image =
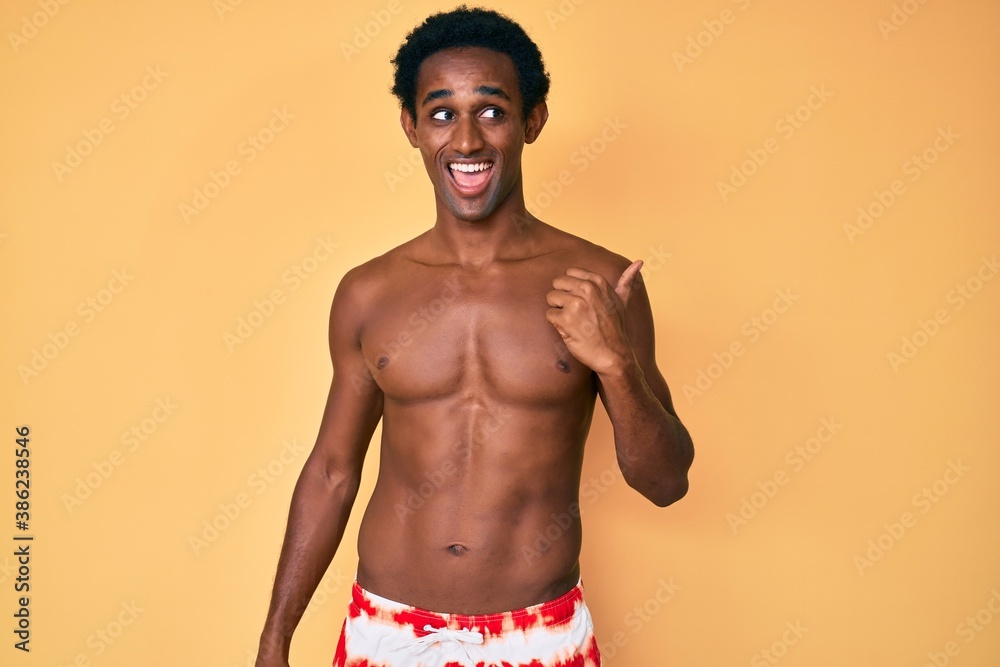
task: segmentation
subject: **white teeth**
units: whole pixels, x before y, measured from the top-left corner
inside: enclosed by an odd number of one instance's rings
[[[449,164],[449,168],[458,171],[469,173],[485,170],[491,167],[492,163],[485,162],[483,163],[472,164],[460,163],[453,163]]]

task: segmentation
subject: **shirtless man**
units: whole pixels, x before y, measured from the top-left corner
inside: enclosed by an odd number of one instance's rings
[[[286,666],[292,632],[340,543],[360,484],[363,461],[376,425],[383,420],[379,475],[359,530],[357,578],[334,664],[391,666],[600,665],[600,657],[580,584],[581,527],[578,502],[584,446],[598,394],[613,424],[617,460],[627,484],[660,507],[684,497],[693,453],[691,438],[675,414],[667,385],[656,366],[651,308],[636,263],[542,222],[527,213],[522,190],[521,154],[546,125],[548,80],[538,49],[516,23],[490,11],[463,8],[431,17],[409,35],[394,60],[403,129],[412,146],[419,148],[435,192],[436,220],[431,230],[346,273],[333,298],[330,323],[333,380],[316,443],[296,485],[257,663],[259,667]],[[540,544],[536,536],[552,526],[559,516],[560,537]]]

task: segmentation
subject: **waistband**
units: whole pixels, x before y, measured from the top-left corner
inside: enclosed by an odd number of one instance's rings
[[[381,620],[400,626],[411,626],[417,637],[428,634],[424,627],[478,630],[491,636],[497,636],[506,632],[523,631],[541,627],[552,628],[566,625],[573,619],[583,602],[584,591],[581,579],[572,589],[555,599],[520,609],[496,613],[471,615],[431,611],[391,600],[365,590],[355,581],[352,588],[352,601],[348,612],[351,619],[363,615]]]

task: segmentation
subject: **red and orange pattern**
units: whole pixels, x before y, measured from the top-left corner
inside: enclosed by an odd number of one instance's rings
[[[493,614],[471,615],[432,612],[383,598],[365,590],[355,583],[332,667],[600,667],[601,661],[590,613],[584,601],[582,582],[565,594],[548,602],[522,609]]]

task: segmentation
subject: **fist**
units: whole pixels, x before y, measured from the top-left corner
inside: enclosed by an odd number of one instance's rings
[[[636,276],[643,265],[640,260],[631,264],[622,274],[613,288],[602,275],[585,269],[573,267],[553,280],[553,289],[545,296],[549,308],[546,312],[546,319],[556,330],[573,356],[599,374],[609,372],[634,357],[625,329],[625,310]]]

